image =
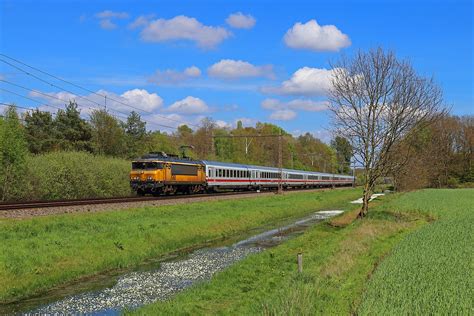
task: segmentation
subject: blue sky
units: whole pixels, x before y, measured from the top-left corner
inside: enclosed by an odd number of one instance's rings
[[[209,116],[223,125],[233,125],[238,118],[251,125],[258,121],[275,123],[296,134],[308,131],[327,140],[328,114],[325,110],[325,91],[330,73],[330,62],[338,59],[343,54],[350,55],[360,49],[365,50],[379,45],[395,51],[400,58],[409,58],[421,74],[434,77],[444,89],[446,103],[451,106],[454,114],[473,114],[473,7],[471,1],[263,1],[257,3],[245,1],[23,1],[1,0],[0,25],[0,52],[97,92],[147,110],[142,114],[151,129],[159,128],[158,124],[175,126],[179,122],[197,123],[202,117]],[[69,94],[47,85],[5,64],[0,61],[0,78],[61,98],[70,98]],[[0,82],[0,87],[54,105],[62,102]],[[0,90],[0,102],[13,102],[25,106],[38,106],[33,102]],[[101,98],[41,75],[45,79],[102,104]],[[95,104],[76,97],[85,115]],[[109,109],[127,112],[131,109],[109,100]]]

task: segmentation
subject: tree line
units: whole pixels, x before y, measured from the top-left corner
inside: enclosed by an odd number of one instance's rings
[[[352,151],[349,143],[344,138],[336,137],[329,146],[309,133],[295,137],[278,126],[267,123],[258,123],[252,127],[244,127],[242,122],[238,122],[235,128],[219,128],[212,119],[205,117],[197,128],[193,129],[186,125],[180,125],[175,131],[169,132],[148,130],[146,124],[138,113],[132,111],[125,120],[121,120],[105,110],[98,109],[91,112],[88,119],[83,118],[75,102],[71,101],[64,109],[58,110],[55,114],[37,109],[19,114],[15,105],[8,107],[0,118],[0,201],[18,197],[30,181],[25,175],[32,166],[27,166],[26,161],[32,157],[44,156],[52,153],[71,152],[84,152],[96,156],[131,160],[149,152],[160,152],[183,155],[196,159],[201,159],[269,166],[278,166],[278,137],[254,137],[268,135],[282,135],[283,167],[296,169],[344,173],[350,173],[350,162]],[[54,157],[67,157],[59,155],[49,155],[47,159],[37,160],[43,162]]]
[[[326,144],[309,133],[295,137],[276,125],[265,123],[257,123],[255,127],[243,127],[242,122],[238,122],[236,128],[219,128],[210,117],[203,119],[199,127],[194,130],[187,125],[181,125],[173,132],[153,131],[147,130],[146,125],[138,113],[132,111],[124,122],[105,110],[92,110],[89,120],[82,118],[76,103],[72,101],[63,110],[59,110],[54,116],[51,112],[38,110],[28,111],[21,117],[16,113],[15,106],[6,111],[4,121],[14,121],[19,128],[17,132],[24,135],[28,152],[32,154],[41,154],[57,151],[86,151],[94,154],[132,159],[149,152],[164,152],[170,154],[183,154],[182,146],[188,146],[184,154],[196,159],[212,159],[222,161],[276,166],[278,153],[276,153],[278,137],[255,137],[255,136],[283,134],[283,159],[284,167],[289,168],[345,173],[350,171],[351,148],[347,141],[340,137],[335,138],[331,145]]]

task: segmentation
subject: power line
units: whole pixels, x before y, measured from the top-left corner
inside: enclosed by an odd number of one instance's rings
[[[34,99],[26,96],[24,96],[15,92],[2,88],[0,88],[0,90],[4,91],[8,93],[10,93],[19,97],[27,99],[40,104],[43,105],[54,108],[61,110],[62,110],[62,108],[45,103]]]
[[[59,86],[54,84],[39,77],[19,67],[3,59],[0,59],[0,61],[1,61],[22,72],[46,84],[61,90],[69,93],[77,97],[88,101],[92,103],[94,103],[100,106],[103,106],[99,103],[94,101],[80,95],[78,95],[71,91]]]
[[[276,134],[266,134],[262,135],[256,134],[250,135],[214,135],[211,137],[216,138],[262,138],[279,137],[284,135]]]
[[[136,107],[106,95],[95,92],[91,90],[80,85],[74,83],[32,66],[25,63],[19,60],[1,53],[0,55],[18,63],[29,68],[56,79],[88,92],[104,98],[105,106],[106,108],[107,99],[120,104],[148,114],[153,114],[153,112]],[[17,69],[45,83],[53,86],[64,91],[74,94],[74,93],[60,87],[56,85],[50,83],[30,73],[25,70],[18,67],[0,58],[0,61],[4,62]],[[155,116],[171,121],[196,127],[200,127],[197,125],[184,122],[161,115],[155,113]],[[100,106],[100,104],[94,101],[88,101],[93,102]]]
[[[11,104],[2,102],[0,102],[0,105],[5,106],[11,106],[17,108],[23,109],[26,110],[33,110],[35,109],[25,107],[19,106],[15,104]]]
[[[91,90],[83,87],[72,82],[66,80],[42,70],[35,67],[27,64],[19,60],[1,53],[0,52],[0,56],[2,56],[14,61],[22,65],[30,68],[34,70],[54,78],[81,89],[99,96],[104,97],[104,95],[102,95]]]
[[[66,105],[71,100],[66,100],[53,95],[48,94],[31,88],[26,87],[10,81],[2,79],[0,79],[1,82],[4,82],[22,89],[43,95],[44,96],[65,102]],[[97,108],[93,108],[87,105],[83,105],[79,103],[76,102],[76,104],[84,108],[94,109],[98,109]],[[126,118],[128,115],[128,113],[122,112],[118,110],[114,109],[111,109],[112,111],[123,114]]]
[[[0,87],[0,90],[7,92],[22,98],[30,100],[39,104],[54,108],[61,110],[62,110],[62,108],[45,103],[29,97],[25,96],[9,90]],[[162,124],[152,122],[148,122],[149,124],[157,126],[164,128],[173,129],[171,130],[176,130],[177,128],[170,126]],[[34,109],[28,108],[24,108],[28,110],[32,110]],[[21,108],[23,107],[16,106],[16,107]],[[128,114],[123,113],[123,114],[128,115]],[[127,116],[123,117],[126,118],[127,118]],[[5,80],[0,80],[3,81]],[[123,112],[118,112],[121,113]]]

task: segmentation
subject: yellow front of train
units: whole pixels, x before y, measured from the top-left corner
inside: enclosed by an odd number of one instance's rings
[[[145,160],[137,160],[132,162],[132,169],[130,173],[130,184],[133,191],[137,192],[138,195],[151,194],[158,194],[163,186],[165,181],[165,165],[163,161],[157,160],[151,160],[147,159]]]

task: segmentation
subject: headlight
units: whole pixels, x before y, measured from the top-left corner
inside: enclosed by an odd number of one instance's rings
[[[149,176],[148,175],[147,180],[152,180],[152,178],[153,177]]]

